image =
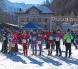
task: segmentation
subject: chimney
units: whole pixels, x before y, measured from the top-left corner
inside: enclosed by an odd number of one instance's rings
[[[19,12],[23,11],[21,10],[23,9],[19,8]]]

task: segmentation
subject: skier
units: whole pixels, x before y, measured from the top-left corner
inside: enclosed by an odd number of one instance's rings
[[[75,47],[76,50],[77,48],[77,46],[74,41],[76,40],[74,40],[75,38],[75,34],[72,30],[71,32],[72,38],[73,36],[72,42]]]
[[[32,36],[32,51],[33,51],[32,55],[36,55],[37,53],[37,35],[36,31],[33,31]],[[34,49],[35,49],[35,50],[34,51]]]
[[[12,38],[13,34],[11,30],[8,34],[8,40],[9,50],[8,54],[12,53],[11,52],[12,46]]]
[[[52,54],[52,50],[54,47],[54,42],[53,31],[51,31],[49,32],[48,43],[48,56],[51,56]]]
[[[30,45],[32,46],[31,43],[31,38],[32,32],[30,32],[29,34],[30,36],[29,38],[28,49]],[[31,48],[32,48],[32,47],[31,47]]]
[[[26,37],[28,45],[28,49],[29,47],[29,41],[30,35],[28,30],[26,36]]]
[[[62,34],[60,30],[58,29],[56,33],[56,42],[55,40],[56,48],[56,56],[59,56],[57,55],[61,56],[62,55],[60,47],[60,40],[62,36]],[[59,51],[60,54],[58,54]]]
[[[8,33],[7,29],[4,29],[3,36],[3,41],[2,48],[1,52],[6,53],[7,53],[7,49],[8,39],[7,37]]]
[[[25,33],[24,35],[23,33],[22,45],[23,43],[23,49],[24,57],[26,55],[27,57],[28,53],[28,52],[27,48],[28,44],[26,37]]]
[[[43,36],[46,44],[46,48],[44,49],[48,49],[48,30],[46,30],[45,32],[44,30]]]
[[[18,44],[17,46],[18,41],[17,38],[17,34],[15,33],[13,34],[12,43],[12,51],[11,55],[14,56],[12,55],[17,55],[18,49]]]
[[[39,56],[41,56],[42,50],[42,45],[43,37],[41,33],[39,33],[38,36],[38,40],[39,52]]]
[[[69,56],[68,56],[70,59],[71,55],[71,45],[73,37],[72,36],[69,29],[68,30],[67,32],[64,36],[64,40],[66,44],[65,43],[66,47],[66,52],[65,56],[67,59],[67,55],[69,49]]]

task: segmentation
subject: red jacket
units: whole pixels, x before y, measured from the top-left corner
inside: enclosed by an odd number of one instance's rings
[[[38,41],[43,41],[43,36],[38,36]]]
[[[50,40],[52,39],[52,35],[48,37],[48,44],[54,44],[54,40]]]
[[[27,43],[23,43],[22,42],[23,46],[27,46],[29,44]]]
[[[60,32],[58,33],[57,31],[56,36],[61,38],[62,37],[62,33]]]
[[[25,38],[23,38],[22,41],[23,46],[27,46],[28,43],[27,42]]]
[[[38,35],[37,33],[33,34],[35,33],[31,34],[33,35],[32,38],[32,44],[36,44],[36,40]]]
[[[41,46],[42,46],[43,36],[40,36],[39,34],[38,39],[38,45]]]
[[[44,38],[48,38],[47,37],[48,32],[44,32],[43,34]]]
[[[48,35],[51,36],[52,36],[52,32],[48,32]]]
[[[22,42],[23,46],[27,46],[27,42],[26,35],[22,34]]]
[[[29,39],[30,37],[30,35],[28,34],[26,34],[26,38]]]

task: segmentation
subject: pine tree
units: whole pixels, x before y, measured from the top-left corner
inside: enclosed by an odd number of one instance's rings
[[[56,14],[63,15],[70,15],[73,10],[74,13],[76,17],[78,14],[78,0],[54,0],[51,2],[50,0],[50,3],[48,7],[53,10],[54,10]],[[47,7],[47,4],[46,5]]]
[[[70,16],[75,16],[75,15],[74,11],[71,11]]]

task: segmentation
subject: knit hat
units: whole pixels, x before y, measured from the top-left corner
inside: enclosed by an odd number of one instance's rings
[[[68,29],[67,32],[70,32],[70,29]]]
[[[59,29],[56,31],[60,31],[60,29]]]

